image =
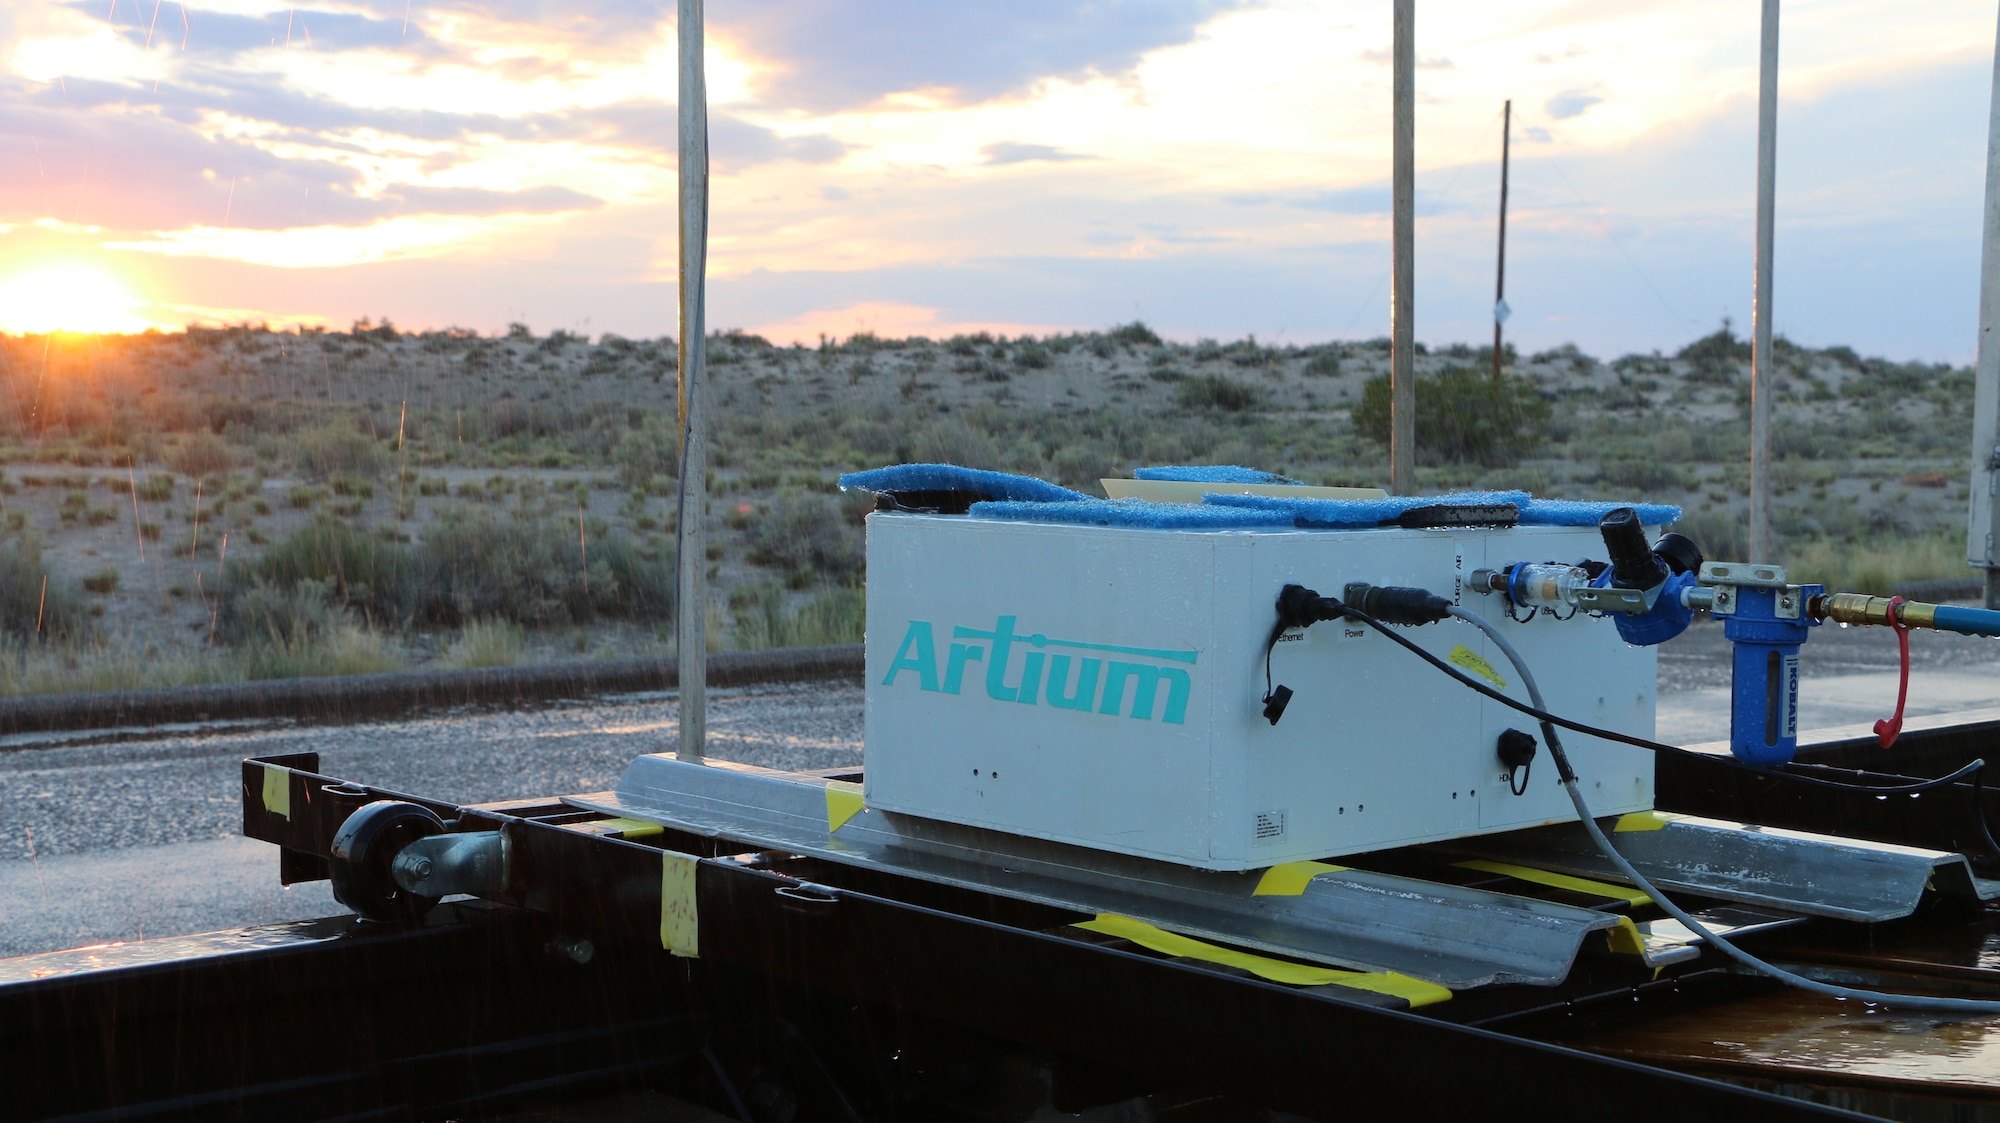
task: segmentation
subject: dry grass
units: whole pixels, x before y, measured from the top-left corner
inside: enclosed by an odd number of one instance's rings
[[[441,660],[444,665],[456,668],[476,668],[514,665],[521,660],[525,647],[525,633],[516,623],[500,618],[478,618],[467,622],[457,639],[449,646]]]

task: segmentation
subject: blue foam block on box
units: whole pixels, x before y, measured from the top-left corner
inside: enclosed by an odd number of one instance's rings
[[[844,474],[838,479],[842,490],[857,489],[878,494],[915,491],[965,491],[1001,500],[1045,503],[1069,503],[1091,500],[1090,496],[1033,477],[945,464],[903,464]]]
[[[1664,526],[1679,522],[1683,510],[1675,505],[1548,499],[1535,499],[1522,508],[1520,522],[1527,525],[1585,526],[1595,527],[1606,513],[1620,507],[1630,507],[1634,509],[1641,524],[1647,526]]]
[[[1311,529],[1336,529],[1376,527],[1395,520],[1409,510],[1443,504],[1464,505],[1491,505],[1510,504],[1519,508],[1530,504],[1530,495],[1521,491],[1488,491],[1418,497],[1394,496],[1360,499],[1326,499],[1214,494],[1203,497],[1206,505],[1254,509],[1286,515],[1295,527]]]
[[[1136,500],[1089,500],[1075,503],[987,502],[973,504],[968,514],[974,518],[1139,529],[1217,531],[1294,528],[1292,517],[1287,513],[1201,504],[1159,503]]]
[[[1300,481],[1273,473],[1246,467],[1222,465],[1200,466],[1157,466],[1138,468],[1133,477],[1140,480],[1232,484],[1262,484],[1297,485]]]

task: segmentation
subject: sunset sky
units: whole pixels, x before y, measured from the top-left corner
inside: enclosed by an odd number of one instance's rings
[[[1389,3],[1385,0],[1013,0],[709,0],[709,69],[714,157],[710,322],[788,341],[867,329],[889,334],[1093,329],[1141,317],[1166,334],[1297,342],[1377,336],[1388,330]],[[249,320],[332,325],[385,315],[401,326],[670,334],[674,310],[675,32],[672,0],[79,0],[0,3],[0,331]],[[1605,3],[1419,0],[1417,336],[1435,344],[1490,335],[1501,101],[1515,100],[1508,334],[1526,349],[1573,341],[1601,355],[1679,346],[1729,316],[1748,329],[1753,215],[1757,5],[1744,0]],[[1988,1],[1788,0],[1784,7],[1775,324],[1798,342],[1966,362],[1973,353],[1981,191],[1997,11]]]

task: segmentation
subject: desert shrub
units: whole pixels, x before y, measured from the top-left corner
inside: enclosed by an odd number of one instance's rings
[[[847,579],[860,574],[864,562],[861,530],[855,521],[844,517],[837,503],[829,498],[812,494],[781,497],[749,530],[750,557],[755,563],[787,571],[810,570],[828,578]]]
[[[507,666],[519,662],[525,646],[525,637],[521,628],[513,622],[502,618],[478,618],[466,622],[459,636],[446,651],[441,661],[444,665],[461,668]]]
[[[1255,388],[1225,377],[1210,374],[1188,378],[1179,383],[1176,390],[1176,400],[1183,409],[1217,409],[1235,413],[1258,405],[1261,396]]]
[[[326,479],[338,473],[354,477],[377,477],[385,471],[389,458],[381,443],[350,427],[331,425],[305,431],[297,435],[293,447],[293,456],[299,469],[318,479]]]
[[[1551,407],[1528,381],[1507,375],[1496,382],[1489,373],[1452,365],[1431,376],[1419,376],[1414,385],[1417,458],[1423,462],[1470,462],[1488,466],[1504,466],[1537,449],[1545,440]],[[1351,417],[1357,433],[1386,447],[1390,441],[1392,401],[1389,378],[1385,374],[1368,380]]]
[[[317,520],[267,548],[254,562],[240,567],[232,565],[234,587],[245,588],[263,584],[285,594],[304,584],[323,586],[329,599],[357,608],[374,619],[396,621],[407,618],[415,608],[417,573],[407,549],[369,536],[341,521]]]
[[[1053,361],[1049,349],[1035,342],[1025,340],[1015,349],[1012,358],[1017,366],[1028,369],[1041,369],[1049,367]]]
[[[282,646],[303,647],[324,639],[344,620],[344,612],[331,601],[331,582],[307,578],[283,585],[260,579],[236,590],[223,607],[220,623],[223,636],[232,644],[267,643]]]
[[[1135,321],[1109,330],[1105,335],[1114,342],[1131,346],[1146,346],[1159,347],[1163,341],[1151,328],[1142,321]]]
[[[628,535],[613,533],[590,545],[593,576],[601,564],[611,582],[593,585],[592,593],[597,610],[609,614],[641,619],[665,619],[671,617],[675,595],[673,570],[669,560],[649,560],[639,545]]]
[[[535,626],[553,626],[588,620],[594,608],[591,583],[610,591],[615,585],[602,557],[590,559],[592,572],[586,577],[574,523],[552,520],[494,517],[487,514],[451,513],[431,526],[416,560],[421,570],[418,610],[427,618],[449,623],[481,617],[504,617]]]
[[[39,542],[25,532],[14,531],[0,541],[0,632],[17,636],[71,637],[82,634],[88,628],[88,616],[79,598],[66,581],[50,573],[43,559]]]
[[[1341,373],[1341,357],[1337,350],[1329,348],[1321,351],[1305,364],[1303,372],[1307,377],[1335,377]]]
[[[824,590],[795,607],[787,607],[785,591],[776,584],[740,589],[730,599],[738,647],[756,649],[859,643],[863,637],[865,618],[865,594],[859,586],[844,586]]]
[[[86,576],[81,581],[83,588],[90,593],[105,595],[115,592],[120,582],[120,574],[118,570],[109,567]]]
[[[1689,507],[1684,512],[1683,518],[1673,529],[1693,539],[1707,559],[1721,561],[1748,561],[1748,537],[1747,516],[1724,505],[1711,506]]]
[[[620,435],[611,453],[619,481],[629,489],[643,490],[655,476],[678,476],[678,436],[663,423],[628,429]]]
[[[150,502],[164,502],[172,498],[175,488],[175,481],[172,476],[160,474],[149,475],[145,480],[134,485],[137,494],[140,499]],[[24,477],[24,484],[30,477]]]
[[[186,436],[166,453],[166,462],[173,471],[195,479],[212,479],[224,475],[235,466],[236,460],[234,453],[222,440],[210,432],[200,431]]]

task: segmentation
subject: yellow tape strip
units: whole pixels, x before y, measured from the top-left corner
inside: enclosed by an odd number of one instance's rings
[[[1508,684],[1492,665],[1479,655],[1466,647],[1458,644],[1446,655],[1446,661],[1487,680],[1495,686],[1504,689]]]
[[[1392,972],[1369,973],[1306,965],[1231,949],[1172,933],[1145,922],[1114,914],[1099,914],[1094,920],[1076,923],[1076,927],[1123,938],[1159,953],[1244,969],[1271,981],[1301,986],[1339,985],[1405,998],[1413,1008],[1444,1002],[1452,996],[1448,988]]]
[[[1673,813],[1654,811],[1645,811],[1621,815],[1614,827],[1614,833],[1640,832],[1662,830],[1671,822],[1684,817]]]
[[[865,808],[862,786],[850,782],[832,781],[825,790],[829,834],[834,833]]]
[[[1622,901],[1634,908],[1652,904],[1650,897],[1629,887],[1524,866],[1481,860],[1470,860],[1453,863],[1458,867],[1508,876],[1532,883]]]
[[[697,908],[697,872],[700,860],[697,856],[673,851],[663,851],[663,872],[660,926],[661,946],[676,956],[699,957],[699,924]]]
[[[1629,917],[1620,915],[1618,927],[1606,930],[1607,941],[1610,951],[1621,954],[1643,955],[1645,949],[1643,937],[1633,920]]]
[[[281,815],[290,821],[290,770],[281,766],[265,764],[263,768],[262,793],[262,803],[267,812]]]
[[[1254,896],[1300,896],[1312,879],[1320,874],[1344,872],[1348,867],[1313,861],[1302,861],[1277,865],[1267,869],[1253,892]]]
[[[661,825],[628,818],[613,818],[586,825],[599,834],[613,836],[623,839],[635,839],[664,833],[665,828]]]

